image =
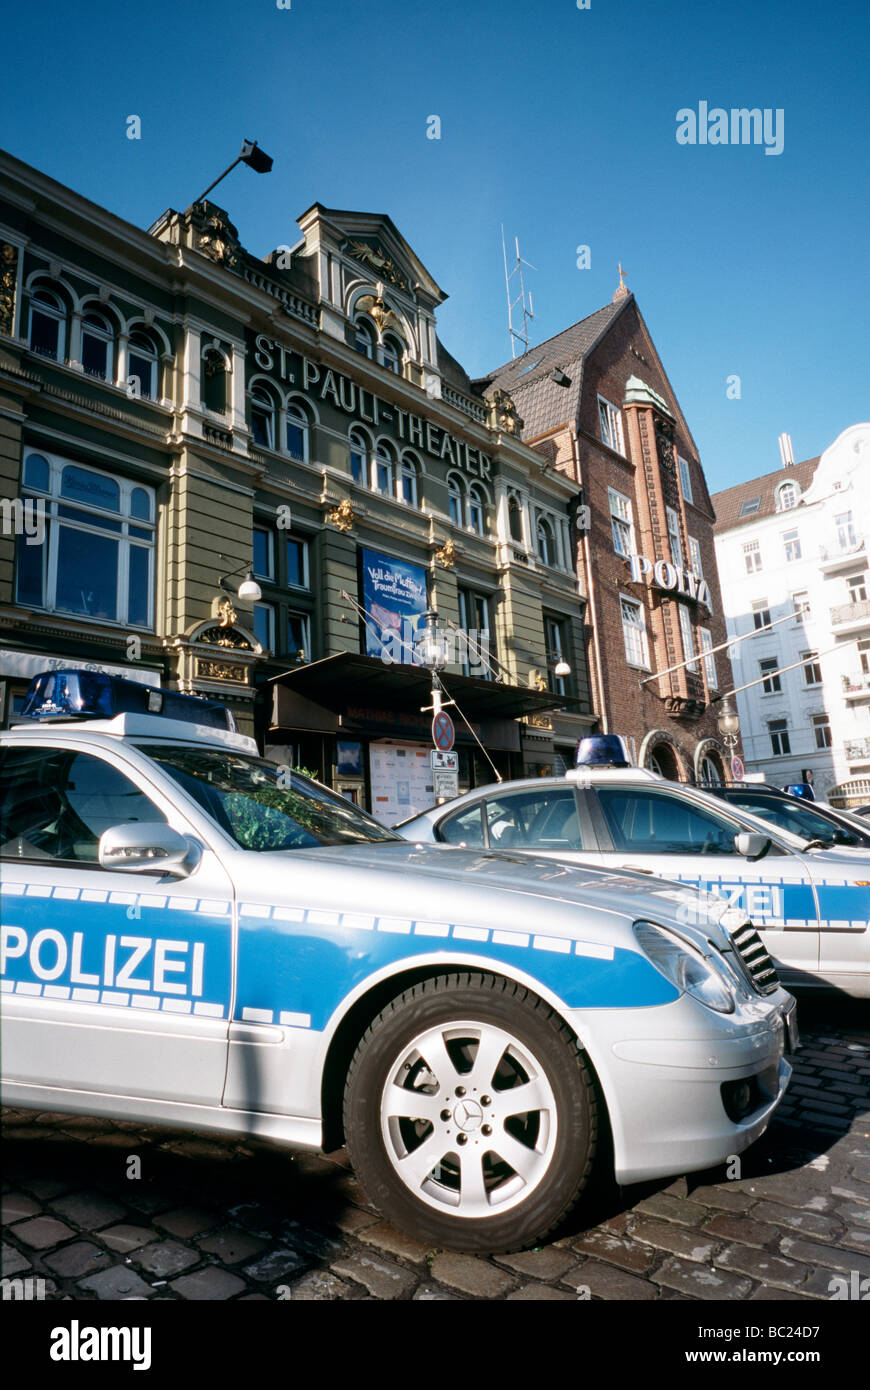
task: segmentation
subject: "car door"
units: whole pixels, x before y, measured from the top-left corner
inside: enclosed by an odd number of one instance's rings
[[[121,746],[108,752],[78,741],[63,745],[11,742],[0,753],[0,875],[2,879],[2,1059],[4,1080],[15,1085],[219,1104],[226,1062],[231,979],[233,915],[230,879],[204,843],[201,858],[188,878],[104,869],[98,862],[98,839],[106,829],[138,822],[163,822],[188,835],[191,826],[140,767],[126,759]]]
[[[774,842],[763,858],[752,860],[737,853],[733,838],[743,827],[726,815],[692,800],[677,789],[636,785],[594,787],[580,794],[587,801],[599,843],[599,853],[592,862],[650,872],[722,895],[747,914],[761,932],[769,953],[795,983],[803,972],[814,977],[819,965],[819,929],[816,894],[801,857]]]
[[[804,857],[815,884],[819,908],[820,930],[820,950],[819,973],[824,981],[860,997],[870,997],[870,850],[852,849],[808,850]]]

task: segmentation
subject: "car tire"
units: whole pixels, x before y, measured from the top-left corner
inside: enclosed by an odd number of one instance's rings
[[[534,1244],[559,1225],[578,1200],[591,1170],[597,1143],[597,1101],[591,1071],[572,1032],[547,1003],[514,982],[484,973],[459,973],[426,980],[407,990],[383,1009],[362,1037],[348,1071],[343,1122],[350,1159],[370,1199],[393,1223],[422,1242],[441,1249],[493,1253]]]

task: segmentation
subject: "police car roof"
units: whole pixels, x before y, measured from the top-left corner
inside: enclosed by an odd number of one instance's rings
[[[235,732],[155,715],[121,713],[109,719],[56,718],[49,721],[38,719],[16,721],[12,729],[3,734],[3,739],[28,740],[36,733],[43,734],[59,733],[68,738],[71,733],[108,735],[118,739],[143,739],[164,742],[178,742],[233,750],[259,756],[257,745],[253,738]]]

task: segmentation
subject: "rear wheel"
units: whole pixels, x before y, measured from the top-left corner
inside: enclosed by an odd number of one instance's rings
[[[458,974],[425,981],[388,1004],[363,1036],[349,1070],[345,1096],[345,1130],[350,1158],[370,1197],[390,1219],[417,1238],[442,1248],[490,1252],[536,1242],[561,1221],[579,1197],[589,1174],[596,1147],[597,1113],[591,1075],[573,1035],[548,1005],[520,986],[487,974]]]

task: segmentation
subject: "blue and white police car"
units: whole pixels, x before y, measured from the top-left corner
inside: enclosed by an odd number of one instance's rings
[[[22,724],[0,736],[0,825],[3,1099],[9,1104],[269,1137],[296,1147],[336,1147],[344,1140],[369,1197],[397,1224],[436,1246],[488,1252],[535,1242],[560,1222],[584,1188],[606,1123],[612,1136],[616,1178],[625,1183],[706,1168],[742,1150],[762,1134],[789,1081],[788,1051],[795,1046],[794,1007],[747,921],[715,899],[683,911],[693,892],[622,871],[589,869],[501,852],[410,844],[325,787],[263,760],[220,706],[93,673],[59,671],[33,681]]]
[[[870,852],[866,847],[846,848],[799,835],[699,789],[672,782],[649,770],[630,766],[614,735],[583,739],[579,755],[583,762],[565,776],[487,785],[427,811],[395,828],[416,843],[442,843],[551,856],[565,861],[654,874],[722,897],[749,916],[787,986],[835,987],[855,997],[870,997]]]

